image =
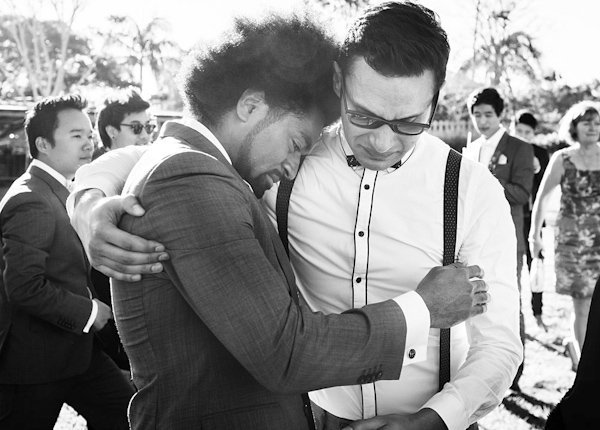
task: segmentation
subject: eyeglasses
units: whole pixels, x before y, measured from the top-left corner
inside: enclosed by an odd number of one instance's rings
[[[341,93],[344,103],[344,109],[350,123],[358,127],[368,129],[375,129],[387,124],[395,133],[403,135],[410,135],[412,136],[421,134],[424,130],[429,129],[436,109],[439,95],[439,90],[433,97],[431,105],[431,113],[427,124],[421,123],[398,120],[389,121],[382,118],[366,114],[348,109],[344,84],[344,78],[342,75],[341,84]]]
[[[145,124],[137,123],[132,123],[130,124],[122,123],[119,125],[131,127],[132,131],[135,135],[139,135],[142,131],[144,128],[147,133],[147,134],[151,134],[155,129],[156,128],[156,124],[148,123],[144,125]]]

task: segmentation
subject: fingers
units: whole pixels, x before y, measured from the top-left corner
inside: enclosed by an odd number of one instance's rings
[[[467,275],[469,279],[476,278],[483,278],[484,276],[484,272],[482,268],[477,265],[472,265],[474,266],[468,266],[466,267],[467,273]]]
[[[489,286],[484,280],[480,279],[475,279],[471,281],[470,281],[473,286],[474,284],[473,292],[474,294],[487,292],[489,290]]]
[[[134,273],[132,274],[120,272],[112,269],[104,265],[100,265],[95,268],[107,276],[121,281],[130,282],[136,282],[141,280],[142,276],[140,273]],[[146,267],[138,269],[138,272],[149,273],[154,273],[159,272],[163,269],[161,264],[156,264],[148,268]]]
[[[103,255],[115,256],[115,251],[119,257],[126,263],[133,264],[142,264],[157,261],[155,254],[161,254],[163,259],[168,259],[168,254],[165,253],[165,247],[161,244],[155,241],[142,238],[118,229],[115,225],[108,223],[103,223],[97,230],[96,237],[90,245],[91,251]],[[144,260],[143,254],[148,254]]]
[[[127,195],[123,197],[122,203],[123,210],[127,213],[134,216],[141,216],[146,212],[139,203],[136,197],[132,195]]]

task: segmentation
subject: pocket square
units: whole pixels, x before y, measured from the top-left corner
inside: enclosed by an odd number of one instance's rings
[[[507,157],[503,154],[502,153],[498,159],[498,163],[499,165],[503,165],[507,164]]]

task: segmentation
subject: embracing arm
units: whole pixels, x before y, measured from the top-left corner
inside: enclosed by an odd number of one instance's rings
[[[168,260],[168,255],[161,244],[131,235],[115,228],[123,213],[142,217],[144,210],[133,196],[120,196],[119,194],[130,172],[148,147],[131,146],[108,152],[90,164],[82,166],[76,173],[75,189],[67,201],[72,224],[79,236],[90,261],[95,268],[106,275],[121,280],[138,281],[143,273],[154,273],[162,270],[161,261]]]
[[[459,252],[460,261],[476,261],[485,272],[491,298],[486,313],[466,321],[466,331],[470,345],[466,361],[442,390],[431,398],[424,406],[438,413],[450,430],[462,430],[491,411],[500,403],[514,376],[523,354],[518,325],[519,296],[516,279],[516,264],[515,253],[516,245],[515,228],[511,218],[509,205],[502,196],[502,189],[492,177],[484,171],[481,178],[471,178],[477,185],[472,196],[464,196],[467,201],[472,198],[472,205],[465,207],[464,236]]]

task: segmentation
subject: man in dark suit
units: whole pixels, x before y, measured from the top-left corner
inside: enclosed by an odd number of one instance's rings
[[[333,61],[337,48],[322,30],[306,19],[273,17],[261,22],[237,21],[235,33],[236,44],[217,45],[191,52],[181,76],[184,101],[191,116],[165,125],[159,140],[147,149],[128,178],[124,192],[133,194],[146,211],[141,218],[126,214],[119,225],[128,232],[161,243],[169,250],[170,260],[163,262],[165,272],[146,274],[133,283],[112,280],[116,320],[132,365],[137,392],[130,406],[132,428],[307,429],[313,421],[304,417],[300,393],[326,386],[369,383],[381,379],[398,379],[402,365],[426,358],[415,352],[409,334],[415,313],[430,310],[432,327],[463,319],[453,310],[443,316],[451,308],[463,309],[464,294],[459,287],[479,268],[435,267],[412,293],[337,315],[317,314],[298,304],[298,291],[283,246],[256,197],[282,178],[294,178],[302,155],[308,152],[325,125],[339,116],[339,101],[332,90]],[[488,299],[469,292],[467,313]],[[79,208],[95,210],[92,192],[81,197]],[[144,150],[133,146],[124,150],[131,155]],[[427,344],[428,326],[423,329],[422,343]],[[87,235],[83,220],[80,231]],[[473,282],[480,289],[482,281]]]
[[[25,128],[33,161],[27,171],[13,183],[0,203],[0,225],[2,237],[0,292],[0,428],[52,428],[64,402],[72,405],[96,429],[128,429],[126,409],[133,390],[114,363],[94,345],[93,331],[101,329],[112,316],[111,307],[91,297],[88,261],[80,242],[70,223],[65,207],[69,183],[80,165],[90,162],[92,157],[91,124],[84,110],[87,103],[80,96],[66,96],[42,100],[27,115]]]
[[[496,89],[492,88],[486,88],[472,93],[467,102],[473,123],[482,137],[472,142],[463,150],[463,155],[476,159],[487,166],[504,188],[505,195],[510,205],[517,241],[516,255],[517,261],[517,277],[519,292],[521,288],[520,277],[523,265],[523,258],[527,245],[524,234],[524,215],[523,208],[529,201],[531,195],[534,175],[533,150],[529,144],[515,137],[511,136],[501,124],[501,116],[504,109],[504,101]],[[519,391],[518,382],[523,370],[523,362],[518,370],[511,388]],[[520,311],[520,332],[523,345],[525,340],[524,321],[522,311]]]

